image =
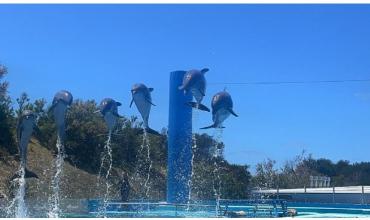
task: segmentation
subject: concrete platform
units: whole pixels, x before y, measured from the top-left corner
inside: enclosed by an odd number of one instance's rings
[[[340,203],[363,204],[370,204],[370,186],[348,186],[346,187],[341,187],[319,188],[308,188],[286,189],[274,189],[254,190],[252,194],[256,194],[267,195],[277,197],[288,201],[299,202],[308,202],[331,203]]]

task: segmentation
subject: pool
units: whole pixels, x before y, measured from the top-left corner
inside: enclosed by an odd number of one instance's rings
[[[216,203],[213,201],[201,202],[190,204],[169,204],[165,202],[137,202],[123,203],[116,201],[110,201],[105,217],[124,217],[129,218],[133,217],[137,218],[152,217],[160,218],[161,217],[166,218],[170,217],[175,218],[181,218],[185,217],[190,218],[238,217],[253,218],[272,218],[284,216],[284,211],[288,211],[293,209],[297,211],[297,217],[302,218],[370,218],[370,205],[338,204],[312,203],[301,203],[285,202],[286,207],[282,207],[279,201],[275,207],[273,201],[266,202],[266,201],[253,204],[248,200],[234,200],[230,201],[221,201],[216,214]],[[99,213],[99,209],[96,205],[96,200],[69,200],[62,208],[63,212],[60,217],[67,217],[71,218],[86,217],[92,218],[97,217],[103,217],[104,213]],[[36,201],[29,204],[29,217],[47,217],[47,205],[43,205]]]
[[[132,203],[121,206],[121,210],[113,208],[114,205],[110,207],[106,213],[106,217],[134,217],[138,218],[143,217],[175,217],[199,218],[228,217],[264,218],[283,217],[284,207],[278,206],[274,207],[272,203],[258,204],[243,204],[243,201],[241,201],[228,203],[222,202],[216,215],[216,208],[215,204],[209,203],[201,203],[188,205],[186,204],[179,205],[163,203]],[[297,212],[297,217],[304,218],[370,218],[370,205],[338,204],[304,203],[295,203],[287,202],[287,210],[295,209]],[[92,210],[91,212],[83,214],[69,213],[65,213],[63,217],[100,217],[97,210]],[[116,205],[120,205],[118,202]]]
[[[296,209],[298,213],[298,217],[307,218],[355,218],[359,217],[364,218],[370,218],[370,205],[366,205],[344,204],[336,204],[314,203],[288,203],[288,209]]]

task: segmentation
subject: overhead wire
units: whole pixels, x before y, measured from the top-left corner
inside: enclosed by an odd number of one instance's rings
[[[244,82],[223,82],[225,83],[217,82],[212,82],[207,85],[241,85],[239,86],[246,85],[282,85],[287,84],[285,85],[292,84],[315,84],[334,83],[354,83],[369,82],[370,84],[370,79],[347,79],[343,80],[321,80],[301,81],[264,81]]]

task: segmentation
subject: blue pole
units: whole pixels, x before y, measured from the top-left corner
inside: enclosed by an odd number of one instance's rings
[[[192,100],[192,95],[189,93],[185,95],[183,91],[179,90],[178,88],[182,83],[185,71],[175,71],[170,73],[170,89],[169,112],[168,137],[168,145],[167,190],[167,203],[186,203],[188,199],[189,188],[188,183],[191,177],[192,139],[192,110],[190,106],[185,104]]]

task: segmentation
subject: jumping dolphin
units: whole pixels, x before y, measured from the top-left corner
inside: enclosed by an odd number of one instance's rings
[[[156,135],[160,135],[158,132],[150,128],[148,124],[151,107],[152,105],[155,106],[152,102],[151,93],[153,90],[153,88],[149,88],[143,84],[139,83],[134,85],[133,86],[131,90],[132,96],[132,100],[130,104],[130,108],[132,105],[134,101],[136,103],[135,104],[142,117],[144,124],[144,129],[149,133]]]
[[[19,151],[21,167],[25,169],[25,178],[38,178],[38,176],[34,173],[33,172],[28,170],[26,166],[27,166],[27,150],[30,138],[31,138],[34,129],[36,125],[36,120],[37,116],[33,112],[29,110],[24,110],[18,122],[16,131],[17,133],[17,139],[19,146]]]
[[[201,70],[190,70],[185,74],[183,79],[183,83],[179,88],[180,90],[184,90],[184,93],[191,92],[194,97],[196,101],[197,102],[190,102],[188,103],[191,107],[199,109],[205,111],[210,111],[209,108],[202,104],[201,103],[202,100],[205,95],[206,89],[206,84],[205,73],[209,71],[208,67],[203,69]]]
[[[62,91],[57,92],[55,96],[54,97],[51,108],[50,107],[49,111],[53,111],[54,117],[57,125],[59,137],[60,137],[61,141],[63,141],[65,137],[65,117],[67,108],[71,105],[73,101],[73,97],[71,93],[65,90],[60,90]]]
[[[118,106],[119,106],[123,105],[119,102],[116,102],[116,101],[110,98],[106,98],[101,101],[99,108],[99,109],[101,113],[104,117],[105,122],[107,125],[109,130],[112,131],[116,124],[117,120],[117,119],[121,117],[118,113]]]
[[[202,128],[200,129],[219,128],[224,128],[222,124],[230,114],[234,115],[235,117],[239,117],[238,116],[233,110],[233,102],[231,97],[230,94],[225,91],[222,91],[213,96],[212,101],[212,118],[214,123],[213,125]]]

